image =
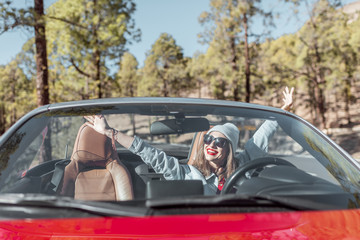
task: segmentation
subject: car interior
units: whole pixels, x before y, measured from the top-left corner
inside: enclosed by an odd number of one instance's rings
[[[29,167],[20,172],[20,176],[14,176],[14,181],[5,188],[0,190],[4,193],[39,193],[58,196],[63,196],[85,201],[123,201],[147,199],[155,199],[190,196],[204,196],[203,183],[199,180],[187,180],[165,181],[163,175],[156,172],[142,161],[140,157],[119,145],[114,145],[111,139],[98,133],[83,122],[76,128],[77,134],[74,134],[74,129],[68,129],[69,133],[77,136],[70,147],[72,153],[68,154],[66,149],[65,157],[53,159],[44,162],[27,164]],[[296,136],[301,130],[296,126],[283,124],[283,130],[276,134],[283,135],[272,141],[269,151],[269,156],[265,159],[251,161],[254,165],[250,166],[246,165],[236,176],[234,180],[229,179],[231,186],[226,189],[225,193],[233,193],[232,186],[239,190],[237,194],[258,194],[262,193],[293,194],[342,193],[342,183],[327,170],[323,155],[319,155],[319,149],[307,143],[307,134],[300,135],[299,140],[305,148],[300,148],[295,144],[289,145],[292,140],[288,138],[288,132]],[[138,122],[137,126],[144,124],[144,132],[138,130],[137,135],[156,139],[158,135],[166,139],[161,143],[152,142],[156,147],[164,145],[173,138],[181,138],[184,134],[188,134],[188,147],[182,150],[182,145],[171,144],[171,149],[163,149],[166,153],[179,159],[180,164],[193,164],[197,153],[199,152],[204,133],[214,125],[227,119],[208,118],[195,116],[189,117],[179,114],[172,118],[167,116],[157,119],[146,125],[146,121]],[[31,126],[33,132],[38,131],[39,140],[29,139],[24,134],[24,138],[26,142],[37,141],[34,149],[39,152],[44,141],[44,130],[34,122]],[[243,120],[246,125],[237,124],[247,131],[241,131],[241,140],[249,139],[261,123],[252,126],[250,122]],[[46,126],[50,125],[47,121],[40,118],[35,120]],[[338,156],[325,156],[333,159]],[[119,122],[116,115],[114,122]],[[53,136],[61,135],[53,132]],[[19,164],[22,169],[25,164]],[[311,186],[313,190],[307,190]]]
[[[165,196],[170,197],[192,195],[203,195],[203,187],[201,181],[196,180],[192,181],[186,180],[180,181],[165,181],[163,175],[155,172],[152,168],[143,162],[140,157],[125,149],[114,150],[111,139],[98,133],[84,123],[79,129],[70,159],[64,159],[47,161],[30,169],[25,172],[20,180],[10,189],[6,192],[19,193],[44,193],[70,197],[81,200],[98,201],[120,201],[136,199],[146,199],[163,197]],[[181,164],[188,164],[188,157],[183,155],[178,155]],[[163,130],[159,127],[152,128],[154,133],[161,134],[171,130]],[[198,144],[199,138],[198,134],[202,134],[202,132],[194,134],[194,144]],[[194,155],[197,147],[192,147],[189,155]],[[154,124],[159,126],[159,121]]]

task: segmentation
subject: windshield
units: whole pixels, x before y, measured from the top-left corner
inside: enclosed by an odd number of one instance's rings
[[[198,199],[217,197],[223,195],[235,195],[239,200],[243,196],[254,196],[304,199],[327,205],[335,204],[337,208],[348,208],[357,207],[360,177],[358,166],[329,139],[304,121],[290,114],[269,109],[206,105],[207,104],[176,104],[143,103],[62,108],[56,108],[28,119],[0,148],[1,175],[0,180],[0,193],[5,194],[14,193],[47,195],[73,198],[78,200],[91,201],[134,202],[139,200],[188,198]],[[100,116],[104,118],[109,130],[107,134],[100,134],[86,124],[85,116]],[[227,156],[218,172],[212,170],[211,165],[206,162],[220,152]],[[129,148],[120,144],[124,136],[130,136],[132,141]],[[213,135],[205,141],[204,134]],[[229,151],[233,153],[233,159],[229,159]],[[228,123],[237,128],[230,130]]]

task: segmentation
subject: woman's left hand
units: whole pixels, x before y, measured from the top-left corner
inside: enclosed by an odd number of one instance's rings
[[[288,111],[292,108],[293,104],[293,97],[294,87],[292,87],[290,91],[288,87],[287,86],[283,92],[284,97],[283,99],[284,105],[280,108],[287,111]]]
[[[93,116],[85,116],[83,117],[87,120],[86,124],[90,127],[93,128],[93,129],[101,134],[106,135],[106,130],[110,129],[110,128],[104,116],[100,115],[95,115]]]

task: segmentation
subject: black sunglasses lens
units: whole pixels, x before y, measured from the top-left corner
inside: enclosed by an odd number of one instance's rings
[[[215,141],[215,145],[218,147],[222,148],[226,145],[227,141],[226,139],[222,138],[216,138]]]
[[[204,137],[204,143],[208,145],[211,144],[211,143],[214,139],[212,135],[205,134]]]
[[[215,141],[214,145],[220,148],[222,148],[226,145],[227,141],[225,138],[215,138],[211,135],[206,134],[205,136],[204,134],[204,143],[208,145],[209,145],[214,141]]]

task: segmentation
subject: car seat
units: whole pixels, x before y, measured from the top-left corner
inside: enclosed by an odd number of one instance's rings
[[[108,137],[97,132],[93,129],[85,124],[80,127],[76,138],[70,163],[65,167],[62,187],[60,194],[66,196],[70,196],[76,199],[87,200],[97,200],[114,201],[129,200],[133,199],[133,191],[131,177],[128,171],[119,159],[117,153],[112,146],[112,141]]]

